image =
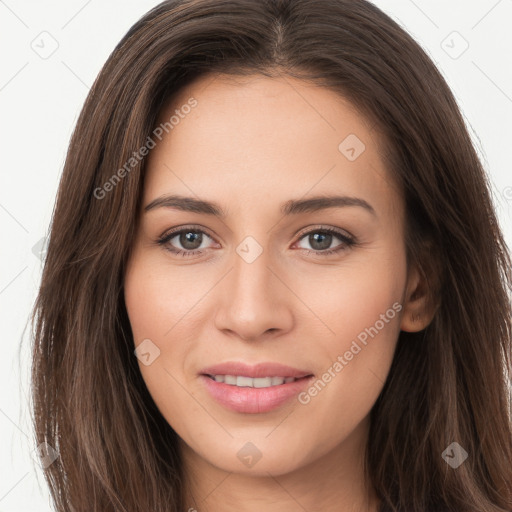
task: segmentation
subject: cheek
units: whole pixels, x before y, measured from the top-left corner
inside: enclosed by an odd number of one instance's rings
[[[189,390],[191,386],[190,377],[184,371],[202,323],[198,317],[201,313],[201,300],[212,286],[205,277],[199,277],[190,270],[176,269],[145,255],[136,253],[127,268],[124,283],[124,293],[126,307],[134,340],[134,350],[139,347],[147,346],[151,355],[150,364],[146,364],[139,358],[138,362],[140,371],[147,388],[156,404],[173,428],[180,429],[181,419],[180,410],[199,414],[201,410],[195,410],[196,405],[190,398]]]
[[[125,302],[134,341],[134,349],[142,354],[149,353],[150,358],[138,357],[139,370],[149,392],[156,405],[171,426],[175,428],[180,426],[171,423],[171,419],[181,417],[176,413],[186,407],[186,399],[180,395],[179,388],[174,381],[176,372],[169,364],[165,340],[171,337],[173,330],[166,336],[166,334],[176,322],[176,301],[172,299],[175,294],[174,290],[170,287],[165,274],[156,271],[154,266],[143,263],[143,259],[136,259],[129,264],[125,277],[124,286]]]
[[[294,283],[294,289],[299,297],[303,297],[312,312],[309,317],[319,325],[323,324],[322,335],[317,346],[320,350],[326,348],[331,357],[338,354],[340,350],[348,350],[351,340],[375,324],[391,308],[389,313],[384,319],[386,328],[380,329],[386,339],[390,330],[398,334],[399,312],[392,308],[393,304],[400,302],[405,285],[406,277],[405,257],[401,252],[382,246],[357,257],[349,258],[337,266],[333,266],[321,272],[313,272],[309,275],[296,275]],[[384,327],[380,321],[377,327]]]
[[[390,270],[386,268],[375,268],[374,271],[366,270],[360,273],[353,272],[348,276],[344,275],[338,286],[323,296],[324,305],[321,311],[325,311],[326,322],[331,325],[336,337],[343,342],[355,338],[378,322],[377,329],[384,331],[388,331],[387,327],[398,323],[396,312],[392,307],[395,302],[399,302],[401,297],[400,288],[396,284]],[[380,321],[381,315],[385,315],[384,324]],[[387,317],[386,312],[391,309]]]
[[[125,277],[125,302],[136,345],[143,339],[152,336],[161,343],[173,336],[175,330],[179,327],[181,322],[187,322],[193,313],[194,305],[208,290],[206,281],[189,272],[184,272],[162,264],[161,258],[158,262],[155,258],[135,256],[134,260],[129,264]]]
[[[369,413],[382,389],[391,365],[400,329],[401,306],[400,301],[406,277],[405,260],[403,255],[397,253],[390,256],[355,263],[349,268],[340,269],[330,278],[329,287],[325,285],[309,296],[324,323],[329,329],[318,341],[312,357],[318,355],[321,360],[326,361],[323,371],[299,400],[306,408],[310,406],[318,418],[330,418],[323,427],[331,426],[335,432],[350,430]]]

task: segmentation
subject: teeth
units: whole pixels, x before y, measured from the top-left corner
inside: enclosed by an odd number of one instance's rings
[[[237,383],[237,377],[235,376],[226,375],[225,377],[224,375],[224,383],[231,385],[236,385]]]
[[[217,382],[223,383],[240,387],[266,388],[292,382],[298,379],[291,377],[272,377],[254,378],[243,376],[220,375],[209,376]]]

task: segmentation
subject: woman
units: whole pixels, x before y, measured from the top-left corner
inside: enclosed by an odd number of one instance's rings
[[[33,391],[37,444],[47,442],[60,455],[45,470],[57,511],[294,510],[511,512],[512,506],[512,435],[509,394],[511,377],[510,258],[494,213],[486,178],[450,89],[419,45],[385,14],[367,1],[299,0],[164,1],[135,24],[112,53],[91,90],[72,138],[58,195],[40,293],[35,308]]]

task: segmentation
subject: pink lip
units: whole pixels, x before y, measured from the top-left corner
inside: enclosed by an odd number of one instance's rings
[[[263,377],[273,377],[275,376],[301,378],[307,376],[312,375],[312,371],[301,370],[288,366],[277,363],[267,362],[269,363],[261,363],[254,365],[250,365],[240,362],[226,362],[220,364],[205,368],[198,373],[204,375],[226,375],[245,376],[254,378]]]
[[[218,402],[225,407],[236,412],[254,414],[268,412],[278,408],[296,396],[306,387],[313,377],[312,373],[276,363],[263,363],[253,366],[238,362],[229,362],[206,368],[201,371],[201,379],[210,395]],[[284,377],[293,377],[300,380],[266,388],[239,387],[218,382],[209,377],[209,375],[241,375],[254,378],[279,376]]]

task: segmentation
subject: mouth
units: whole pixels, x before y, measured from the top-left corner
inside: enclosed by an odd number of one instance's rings
[[[216,382],[223,383],[227,385],[239,387],[264,388],[279,386],[297,381],[305,378],[312,377],[312,374],[297,378],[290,376],[283,376],[261,377],[253,378],[248,376],[238,375],[216,375],[204,374],[208,377]]]
[[[254,366],[239,362],[228,362],[203,369],[199,376],[208,394],[219,404],[228,409],[239,413],[258,414],[269,412],[281,407],[295,398],[308,384],[314,376],[312,372],[274,363],[261,363]]]

